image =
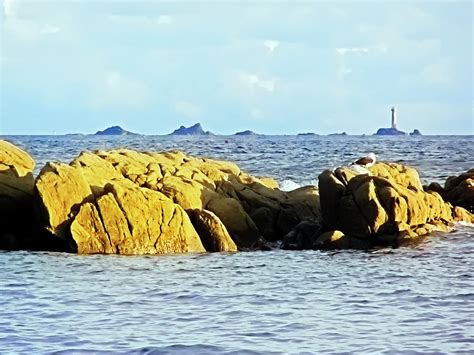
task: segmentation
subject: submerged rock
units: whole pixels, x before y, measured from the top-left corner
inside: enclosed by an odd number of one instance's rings
[[[302,221],[292,230],[284,236],[281,246],[281,249],[294,250],[309,249],[313,249],[313,245],[321,232],[321,226],[319,222],[315,221]]]

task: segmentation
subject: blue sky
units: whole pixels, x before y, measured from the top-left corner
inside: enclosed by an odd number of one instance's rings
[[[1,109],[0,134],[90,133],[117,124],[131,131],[149,134],[167,134],[179,126],[201,122],[204,128],[216,133],[229,134],[246,129],[269,134],[292,134],[310,131],[323,134],[344,131],[354,134],[369,134],[389,125],[391,105],[397,106],[399,128],[408,132],[418,127],[425,134],[473,134],[473,6],[471,1],[372,1],[177,1],[37,1],[3,0],[1,23]]]

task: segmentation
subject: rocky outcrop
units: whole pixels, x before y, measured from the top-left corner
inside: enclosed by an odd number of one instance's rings
[[[233,135],[238,136],[255,136],[258,134],[250,130],[245,130],[243,131],[237,132]]]
[[[281,249],[292,250],[313,249],[315,248],[314,243],[321,233],[322,228],[320,223],[315,221],[301,221],[297,226],[284,236],[281,245]]]
[[[450,202],[452,205],[462,207],[474,214],[474,169],[471,169],[457,176],[452,176],[447,179],[443,187],[436,183],[432,183],[425,189],[428,191],[435,191],[441,194],[445,201]]]
[[[375,134],[373,135],[384,136],[390,136],[407,135],[407,133],[399,130],[395,128],[379,128]]]
[[[189,157],[180,152],[152,153],[141,153],[124,149],[104,152],[83,153],[69,164],[48,163],[41,171],[36,181],[35,188],[40,202],[44,223],[51,232],[59,238],[70,241],[72,250],[81,253],[147,254],[210,251],[233,251],[261,246],[262,237],[268,240],[279,240],[303,219],[317,220],[320,216],[318,192],[313,186],[286,193],[276,189],[277,183],[269,178],[259,179],[241,171],[238,166],[229,162]]]
[[[181,126],[177,129],[173,131],[170,135],[212,135],[212,133],[208,131],[204,131],[200,123],[196,123],[195,125],[189,127]]]
[[[379,163],[370,168],[370,174],[357,174],[349,168],[338,168],[333,172],[328,170],[319,175],[319,186],[324,230],[341,232],[324,238],[320,242],[326,248],[331,246],[338,247],[351,247],[367,245],[397,245],[401,242],[410,238],[427,234],[434,231],[448,231],[453,221],[453,210],[451,205],[444,202],[441,196],[436,192],[424,191],[416,169],[393,163]]]
[[[0,140],[0,248],[5,249],[21,249],[24,239],[28,237],[29,231],[28,225],[23,219],[33,218],[34,214],[32,209],[33,189],[34,182],[32,171],[35,165],[34,161],[27,153],[8,142]]]
[[[40,249],[47,250],[60,250],[64,247],[58,243],[47,233],[41,228],[35,207],[35,200],[33,192],[34,180],[32,172],[36,164],[29,154],[19,148],[8,142],[0,140],[0,249],[12,250],[25,249],[36,250]]]
[[[231,237],[225,226],[219,218],[212,212],[205,210],[195,210],[192,214],[192,219],[194,227],[199,235],[204,246],[207,251],[216,252],[234,252],[238,250],[237,246]]]
[[[200,239],[193,227],[187,214],[182,208],[158,192],[133,186],[122,181],[106,185],[101,196],[95,197],[95,200],[81,205],[77,214],[71,223],[70,232],[79,253],[136,254],[157,254],[168,253],[201,252],[205,251]]]
[[[349,135],[345,132],[340,132],[342,133],[333,133],[327,135],[329,136],[345,136]]]
[[[69,164],[47,163],[34,182],[32,172],[35,162],[27,153],[7,142],[0,141],[0,249],[56,250],[83,253],[132,254],[151,254],[197,252],[231,252],[239,250],[268,249],[271,242],[282,241],[282,249],[365,249],[380,245],[398,245],[413,238],[436,231],[449,231],[454,221],[474,222],[474,216],[462,207],[445,202],[441,196],[454,196],[452,201],[467,201],[472,188],[473,171],[448,179],[445,188],[439,187],[440,192],[424,190],[416,170],[405,166],[391,163],[378,163],[361,175],[348,167],[324,172],[319,176],[319,191],[311,185],[288,192],[279,191],[277,182],[270,178],[258,178],[241,171],[238,166],[230,162],[190,157],[180,152],[142,153],[125,149],[82,153]]]
[[[420,130],[416,129],[414,129],[412,133],[411,131],[409,134],[411,136],[422,136],[422,132],[421,134]]]
[[[102,131],[98,131],[94,134],[97,135],[137,135],[139,134],[128,131],[125,130],[119,126],[112,126],[107,128]]]

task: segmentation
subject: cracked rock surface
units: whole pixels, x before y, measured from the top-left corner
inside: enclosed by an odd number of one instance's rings
[[[27,249],[38,250],[56,250],[65,248],[41,228],[35,203],[33,170],[35,166],[35,162],[25,151],[6,141],[0,140],[0,249],[15,250]]]
[[[319,186],[324,224],[325,230],[335,230],[340,231],[349,238],[356,238],[360,241],[371,240],[374,245],[387,243],[391,244],[398,238],[409,238],[427,234],[434,231],[448,231],[452,225],[454,210],[451,204],[444,201],[439,193],[432,191],[424,191],[418,173],[415,169],[395,163],[378,163],[369,169],[371,174],[355,174],[350,168],[338,168],[333,172],[328,170],[323,172],[319,177]],[[337,240],[341,243],[343,235],[338,235]]]
[[[39,198],[44,223],[51,232],[59,238],[71,241],[71,250],[81,253],[151,254],[214,251],[233,251],[257,246],[263,238],[270,240],[278,240],[302,220],[316,220],[320,219],[319,198],[316,187],[305,187],[289,193],[278,190],[276,181],[268,178],[260,179],[241,171],[237,165],[229,162],[190,157],[180,152],[149,153],[123,149],[109,151],[83,152],[69,164],[49,163],[42,169],[35,182],[35,192]]]
[[[474,169],[471,169],[457,176],[452,176],[447,179],[443,187],[436,183],[432,183],[425,189],[430,191],[435,191],[441,194],[445,200],[456,206],[462,207],[474,214]]]

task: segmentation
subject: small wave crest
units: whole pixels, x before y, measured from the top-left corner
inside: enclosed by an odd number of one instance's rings
[[[466,227],[474,228],[474,223],[472,223],[464,221],[459,221],[461,222],[456,223],[461,226]]]
[[[281,190],[286,192],[294,190],[300,187],[301,187],[301,185],[291,180],[284,180],[280,185],[280,190]]]
[[[314,179],[306,182],[300,183],[298,183],[292,180],[288,179],[280,183],[280,190],[287,192],[292,191],[304,186],[308,186],[310,185],[317,186],[317,180]]]

